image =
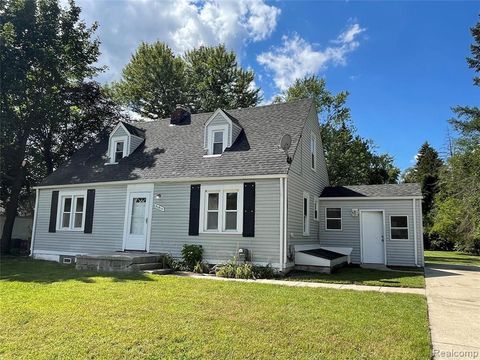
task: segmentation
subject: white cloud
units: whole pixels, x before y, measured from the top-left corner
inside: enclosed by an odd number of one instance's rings
[[[97,32],[101,42],[101,51],[100,64],[109,66],[109,71],[102,76],[102,80],[118,79],[122,68],[128,61],[131,55],[142,41],[151,42],[158,40],[166,42],[177,54],[201,45],[216,45],[223,42],[228,48],[241,53],[242,48],[250,42],[260,41],[269,37],[276,27],[280,9],[261,0],[242,0],[238,1],[222,0],[191,1],[187,0],[167,0],[163,1],[143,0],[99,1],[77,0],[78,5],[83,9],[81,16],[88,24],[98,20],[100,26]]]
[[[312,45],[295,33],[292,37],[286,36],[282,36],[282,45],[278,47],[273,47],[270,51],[262,53],[257,56],[257,61],[267,69],[273,73],[273,77],[276,87],[283,91],[287,89],[295,80],[309,74],[314,74],[326,69],[328,65],[346,65],[346,55],[356,49],[360,45],[356,37],[366,29],[361,28],[359,24],[353,24],[344,32],[339,35],[336,39],[332,41],[333,45],[319,50],[315,49]]]

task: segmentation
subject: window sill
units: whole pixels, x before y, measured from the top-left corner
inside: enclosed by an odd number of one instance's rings
[[[60,229],[56,229],[56,231],[63,232],[83,232],[85,228],[77,229],[61,228]]]
[[[242,235],[242,231],[201,231],[198,233],[202,234],[206,234],[223,235]]]
[[[329,229],[325,228],[325,231],[334,232],[340,232],[344,230],[342,229]]]
[[[104,164],[105,165],[115,165],[119,163],[117,162],[111,163],[109,162]]]
[[[209,155],[203,155],[204,158],[214,158],[222,156],[222,154],[213,154]]]

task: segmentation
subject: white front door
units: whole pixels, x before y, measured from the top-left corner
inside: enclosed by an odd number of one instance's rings
[[[143,251],[147,250],[147,236],[151,202],[151,193],[143,191],[129,192],[127,227],[126,226],[125,243],[125,250],[139,250]]]
[[[362,263],[384,264],[384,238],[383,215],[382,211],[361,211],[361,229],[362,243]]]

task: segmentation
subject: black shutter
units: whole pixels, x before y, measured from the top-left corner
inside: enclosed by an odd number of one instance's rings
[[[200,185],[191,185],[190,202],[189,225],[189,235],[198,236],[199,232],[199,226],[200,204]]]
[[[84,233],[92,233],[93,221],[94,210],[95,198],[95,189],[88,189],[87,191],[86,208],[85,220]]]
[[[255,183],[253,182],[251,183],[244,183],[244,199],[243,204],[244,208],[243,221],[243,237],[255,237]]]
[[[49,232],[56,232],[56,227],[57,213],[58,203],[59,191],[52,191],[51,204],[50,218],[49,227]]]

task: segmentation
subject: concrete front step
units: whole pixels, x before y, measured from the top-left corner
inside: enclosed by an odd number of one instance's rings
[[[115,271],[122,272],[131,272],[155,269],[159,269],[163,267],[163,255],[159,254],[127,253],[111,253],[113,254],[95,255],[80,255],[76,257],[76,270],[102,271],[111,272]]]

